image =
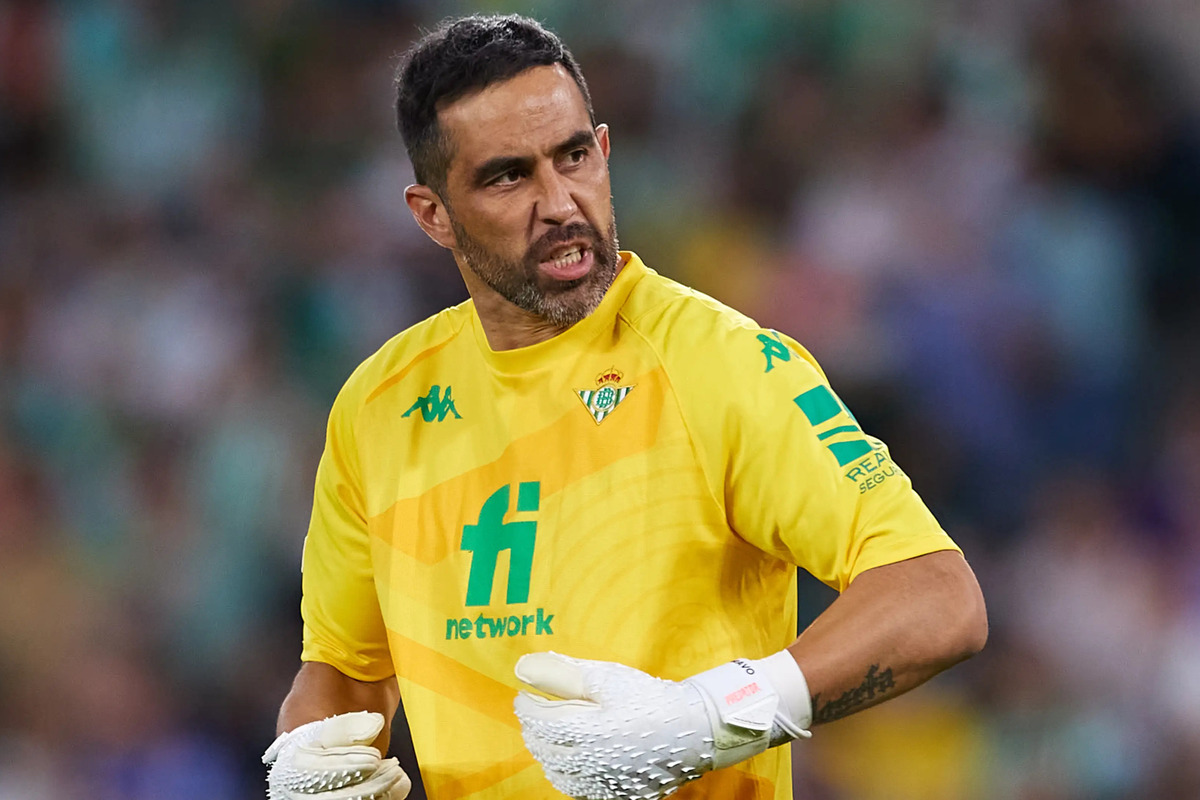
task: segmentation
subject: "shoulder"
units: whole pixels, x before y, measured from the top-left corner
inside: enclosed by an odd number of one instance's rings
[[[647,270],[622,308],[621,315],[627,327],[653,350],[684,413],[697,425],[702,418],[723,425],[728,414],[741,415],[742,421],[770,413],[792,413],[795,399],[828,383],[821,366],[809,351],[789,336],[765,327],[747,315],[703,293]]]
[[[621,315],[627,324],[644,336],[666,346],[691,345],[717,338],[733,331],[745,331],[761,329],[753,319],[705,294],[659,274],[647,268],[645,276],[638,282],[621,310]]]
[[[344,384],[335,403],[335,410],[356,411],[384,394],[418,362],[434,358],[468,330],[472,309],[470,300],[444,310],[396,334],[357,367]]]
[[[701,292],[647,269],[646,274],[637,284],[621,310],[621,317],[630,328],[654,347],[667,368],[685,369],[693,367],[711,374],[716,369],[764,371],[767,355],[774,352],[787,361],[797,357],[820,371],[815,359],[795,340],[764,327],[751,317]]]

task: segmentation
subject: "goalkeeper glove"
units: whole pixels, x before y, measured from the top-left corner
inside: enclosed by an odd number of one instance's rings
[[[384,728],[384,717],[379,713],[361,711],[337,715],[305,724],[279,736],[263,755],[262,762],[271,766],[268,776],[268,800],[404,800],[411,790],[411,781],[394,758],[383,760],[378,749],[370,746]]]
[[[678,682],[658,679],[636,669],[616,663],[576,659],[550,652],[525,655],[516,663],[516,676],[537,690],[561,699],[547,699],[522,691],[514,703],[526,745],[556,789],[572,798],[658,800],[711,770],[737,763],[792,739],[810,736],[811,700],[803,674],[787,650],[758,661],[736,660]]]

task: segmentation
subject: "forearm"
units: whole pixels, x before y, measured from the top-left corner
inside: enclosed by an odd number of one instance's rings
[[[516,676],[538,693],[519,692],[514,704],[524,741],[552,784],[567,797],[664,797],[705,773],[737,764],[787,740],[808,735],[810,695],[817,722],[827,721],[901,693],[981,648],[986,637],[986,620],[980,590],[966,562],[955,552],[925,556],[863,573],[788,650],[757,659],[736,659],[681,681],[665,681],[623,664],[574,658],[556,653],[529,653],[516,662]]]
[[[277,724],[277,733],[288,731],[306,723],[338,714],[364,710],[377,712],[383,715],[385,722],[382,732],[373,744],[381,753],[386,753],[390,742],[391,721],[397,708],[400,697],[395,677],[376,682],[365,682],[348,677],[330,665],[317,662],[304,662],[281,708]]]
[[[813,724],[836,720],[908,691],[980,650],[987,638],[987,624],[983,598],[971,569],[957,552],[946,550],[863,572],[819,618],[788,648],[803,672],[812,696]]]

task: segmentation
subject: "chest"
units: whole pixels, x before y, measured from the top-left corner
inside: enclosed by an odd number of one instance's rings
[[[655,364],[627,363],[617,367],[573,369],[524,380],[499,379],[477,370],[416,371],[404,385],[395,387],[386,420],[372,420],[371,428],[380,432],[373,441],[359,443],[372,538],[378,543],[390,595],[406,594],[405,607],[411,609],[414,601],[470,610],[544,603],[573,586],[609,587],[635,573],[653,573],[655,586],[671,584],[675,572],[697,572],[693,559],[704,561],[708,546],[719,548],[729,536],[721,508],[710,490],[666,373]],[[587,594],[576,590],[569,593],[574,603]]]

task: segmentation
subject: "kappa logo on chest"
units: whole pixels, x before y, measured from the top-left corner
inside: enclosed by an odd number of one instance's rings
[[[440,385],[436,384],[431,387],[426,395],[418,397],[415,401],[400,417],[407,418],[419,411],[421,419],[426,422],[441,422],[446,420],[451,413],[454,419],[462,419],[452,396],[452,387],[447,385],[443,394]]]

